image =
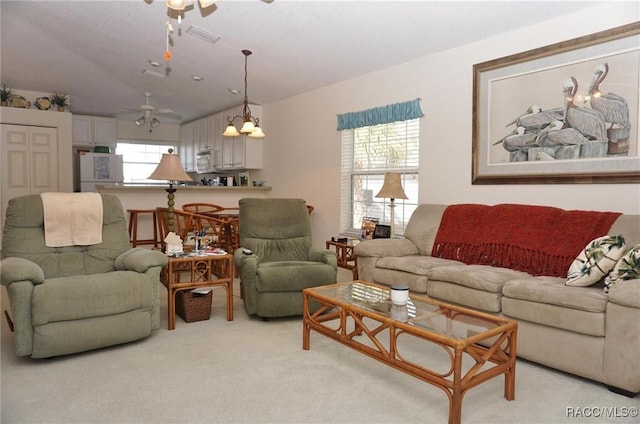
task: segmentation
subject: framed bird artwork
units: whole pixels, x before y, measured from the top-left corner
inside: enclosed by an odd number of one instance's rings
[[[624,26],[474,65],[473,70],[473,99],[472,184],[607,183],[640,183],[639,111],[640,73],[640,21]]]

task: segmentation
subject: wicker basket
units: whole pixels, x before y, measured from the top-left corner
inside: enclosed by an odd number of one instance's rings
[[[176,292],[176,312],[186,323],[198,321],[208,320],[211,314],[212,300],[212,291],[206,294],[193,293],[192,291],[181,290]]]

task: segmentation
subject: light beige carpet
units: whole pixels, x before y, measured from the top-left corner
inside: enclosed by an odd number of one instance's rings
[[[448,399],[441,390],[404,374],[313,332],[310,351],[302,351],[302,326],[300,318],[265,321],[248,317],[240,299],[236,296],[234,321],[226,322],[223,289],[215,289],[212,318],[207,321],[187,323],[178,318],[175,331],[167,331],[166,308],[163,302],[161,329],[145,340],[102,350],[46,360],[35,360],[15,357],[11,333],[3,319],[1,334],[1,418],[3,424],[18,423],[447,423]],[[463,400],[462,423],[572,423],[637,422],[637,417],[573,417],[569,412],[588,413],[596,408],[610,408],[613,413],[640,406],[640,401],[611,393],[602,385],[561,373],[520,360],[517,365],[516,400],[507,402],[503,396],[503,378],[497,378],[471,390]],[[350,280],[350,273],[340,271],[340,281]],[[6,308],[6,292],[2,291],[2,307]],[[166,291],[161,287],[162,296],[166,300]]]

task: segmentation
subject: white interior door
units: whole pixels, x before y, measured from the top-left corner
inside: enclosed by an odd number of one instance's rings
[[[9,200],[14,197],[31,194],[37,194],[50,191],[59,191],[60,187],[58,167],[58,154],[57,129],[48,127],[36,127],[19,125],[1,124],[0,140],[1,174],[0,196],[2,210],[0,228],[4,225],[4,219]]]

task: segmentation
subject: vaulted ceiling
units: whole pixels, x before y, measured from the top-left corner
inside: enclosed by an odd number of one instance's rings
[[[172,108],[185,122],[242,103],[244,88],[244,48],[254,52],[248,59],[248,96],[251,103],[265,104],[374,71],[596,5],[594,1],[367,1],[219,0],[211,7],[202,10],[196,0],[194,7],[184,12],[181,24],[167,8],[164,0],[90,1],[1,1],[0,6],[0,80],[9,87],[34,91],[69,93],[72,112],[134,120],[138,114],[125,112],[124,107],[135,107],[145,102],[144,92],[151,92],[151,103],[162,108]],[[173,26],[170,62],[164,60],[167,38],[167,21]],[[193,27],[220,37],[214,44],[195,36]],[[203,81],[194,81],[193,76],[201,77]],[[156,76],[144,75],[146,69]]]

